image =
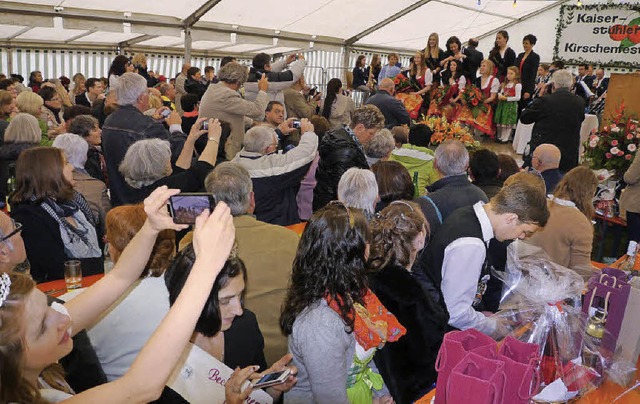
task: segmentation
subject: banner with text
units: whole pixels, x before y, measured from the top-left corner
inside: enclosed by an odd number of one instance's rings
[[[554,57],[569,64],[587,63],[599,65],[622,66],[635,68],[640,67],[640,3],[627,3],[625,4],[603,4],[583,6],[577,6],[565,5],[561,6],[557,29]]]

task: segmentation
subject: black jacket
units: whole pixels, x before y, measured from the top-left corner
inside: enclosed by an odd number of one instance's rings
[[[597,86],[595,86],[594,91],[597,97],[601,97],[608,88],[609,80],[609,78],[603,78],[600,83],[599,82]]]
[[[530,154],[539,144],[548,143],[556,145],[561,151],[560,171],[566,172],[578,165],[581,125],[585,116],[585,104],[582,98],[571,93],[566,89],[559,89],[552,93],[536,99],[521,113],[520,121],[525,124],[534,124],[531,141]]]
[[[467,47],[463,51],[463,53],[466,57],[463,63],[463,71],[467,74],[465,74],[468,83],[472,83],[476,78],[478,70],[483,59],[483,53],[474,48]]]
[[[376,365],[396,403],[409,403],[417,400],[430,390],[436,380],[437,374],[435,367],[436,358],[448,323],[448,315],[439,304],[423,291],[419,282],[406,269],[396,266],[389,266],[379,271],[368,275],[369,286],[382,303],[398,320],[407,330],[407,334],[392,344],[387,344],[381,349],[377,350],[374,359]]]
[[[84,92],[75,96],[75,104],[78,105],[87,106],[85,107],[91,108],[92,106],[90,102],[87,98],[86,92]]]
[[[172,155],[172,162],[176,161],[187,137],[183,132],[179,131],[170,134],[162,123],[142,114],[135,106],[129,105],[120,107],[108,116],[102,128],[102,146],[107,166],[112,206],[118,206],[125,203],[127,189],[124,179],[118,168],[130,146],[137,141],[144,139],[157,138],[169,141],[171,145]]]
[[[509,46],[505,51],[504,57],[501,56],[499,52],[490,53],[489,60],[493,62],[495,67],[497,70],[497,77],[503,82],[506,76],[507,68],[515,65],[516,55],[514,51]]]
[[[101,150],[94,146],[89,146],[87,153],[87,160],[85,164],[85,169],[90,176],[94,178],[98,179],[108,185],[108,178],[106,177],[106,173],[103,169],[101,162],[104,157]]]
[[[293,81],[294,77],[292,70],[286,70],[279,72],[267,71],[263,71],[252,66],[248,75],[247,82],[257,82],[261,79],[263,72],[265,75],[269,82],[280,82]]]
[[[184,87],[186,92],[188,93],[197,95],[199,100],[201,100],[203,95],[206,91],[208,86],[200,81],[195,80],[191,78],[187,78]]]
[[[527,57],[524,62],[521,69],[520,69],[520,65],[524,56],[524,52],[519,54],[515,62],[515,66],[519,68],[521,76],[522,93],[529,93],[531,97],[535,90],[535,81],[537,74],[537,70],[540,62],[540,58],[538,54],[532,51]]]
[[[381,90],[367,100],[365,104],[370,105],[374,105],[380,109],[385,119],[385,127],[390,128],[403,125],[403,124],[410,125],[411,121],[410,116],[403,103],[384,90]]]
[[[38,143],[6,143],[0,146],[0,204],[4,206],[8,192],[7,187],[7,182],[10,176],[15,176],[15,164],[18,157],[23,150],[38,146]]]
[[[316,179],[317,183],[314,190],[313,201],[313,210],[315,211],[321,208],[331,201],[337,199],[337,189],[339,181],[344,172],[353,167],[364,169],[368,169],[369,167],[362,147],[354,141],[345,128],[341,128],[326,133],[320,142],[318,150],[320,158],[316,174]]]
[[[371,67],[366,67],[363,69],[356,67],[353,70],[353,81],[352,86],[355,90],[356,89],[360,86],[366,85],[367,84],[370,68]]]

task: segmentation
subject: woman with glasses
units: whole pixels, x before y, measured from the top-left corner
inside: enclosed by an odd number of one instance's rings
[[[22,224],[12,219],[4,213],[0,211],[0,273],[8,272],[16,269],[16,267],[25,262],[26,258],[24,243],[21,236]]]
[[[377,402],[390,400],[382,379],[376,370],[372,358],[378,348],[403,336],[405,331],[392,314],[387,311],[367,285],[365,266],[369,249],[369,232],[365,217],[359,209],[350,209],[340,202],[334,201],[319,210],[311,218],[301,237],[292,271],[291,279],[280,320],[282,330],[289,338],[289,352],[293,354],[293,363],[298,369],[297,384],[286,396],[287,401],[296,402],[343,403]]]
[[[47,131],[47,135],[51,141],[58,135],[66,132],[65,122],[63,116],[63,101],[54,87],[50,86],[44,86],[38,94],[41,96],[44,102],[40,118],[46,122],[48,130]]]
[[[31,273],[35,281],[41,282],[64,278],[64,263],[69,260],[80,260],[84,276],[104,272],[102,253],[97,237],[96,226],[97,221],[84,197],[73,190],[73,166],[68,162],[60,149],[49,147],[36,147],[22,151],[16,163],[16,188],[9,198],[11,205],[13,219],[25,225],[22,233],[31,267]]]
[[[371,223],[372,240],[368,262],[368,278],[371,289],[390,312],[394,314],[407,331],[406,335],[395,343],[386,345],[375,353],[374,360],[396,403],[407,403],[416,401],[431,389],[436,380],[435,362],[448,321],[448,315],[423,289],[411,270],[413,264],[429,235],[429,226],[418,204],[414,202],[398,200],[391,203],[379,213]]]

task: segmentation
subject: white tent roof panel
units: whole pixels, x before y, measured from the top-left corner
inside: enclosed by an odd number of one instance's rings
[[[276,47],[274,48],[270,48],[264,51],[271,53],[270,54],[290,53],[298,50],[301,48],[285,47]],[[252,52],[254,53],[262,52],[259,50],[256,50]]]
[[[102,31],[98,31],[77,39],[77,42],[84,42],[106,44],[117,42],[116,43],[127,41],[140,36],[142,34],[132,33],[119,33]]]
[[[158,36],[158,37],[146,40],[138,43],[137,45],[141,46],[156,47],[166,47],[179,46],[183,46],[185,40],[179,37],[169,36]]]
[[[83,30],[51,28],[47,27],[34,27],[15,38],[21,40],[29,40],[43,42],[62,42],[67,41],[88,31]]]
[[[27,27],[23,26],[5,25],[4,25],[0,25],[0,38],[3,38],[2,39],[14,36],[14,35]]]
[[[236,44],[238,45],[233,45],[225,47],[219,49],[227,52],[238,53],[251,52],[270,47],[268,45],[252,44]]]
[[[194,41],[192,44],[192,48],[195,49],[199,49],[203,50],[219,48],[221,47],[233,45],[231,42],[213,41]],[[183,47],[183,43],[182,43],[176,46]]]
[[[236,0],[223,0],[204,16],[201,21],[215,22],[241,26],[286,31],[311,35],[322,35],[345,39],[351,37],[412,4],[416,0],[397,0],[391,3],[380,0],[339,0],[301,1],[293,2],[289,0],[244,0],[240,2]]]

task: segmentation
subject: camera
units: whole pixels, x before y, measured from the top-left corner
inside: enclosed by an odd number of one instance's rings
[[[296,120],[292,121],[292,128],[299,129],[300,129],[301,125],[301,121],[299,120]]]
[[[205,120],[202,124],[202,125],[201,129],[204,130],[208,130],[209,128],[209,122]]]
[[[167,118],[171,115],[171,110],[167,109],[161,112],[162,117],[166,119]]]
[[[314,87],[309,90],[309,95],[311,96],[315,96],[317,92],[317,87],[314,86]]]

